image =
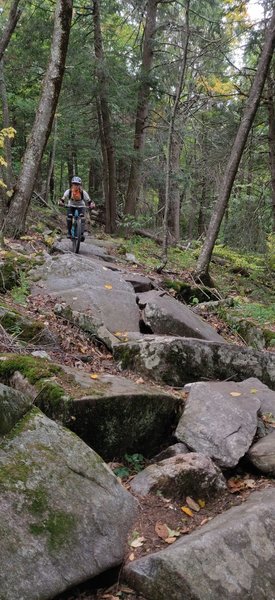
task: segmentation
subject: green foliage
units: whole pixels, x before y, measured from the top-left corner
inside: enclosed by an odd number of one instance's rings
[[[132,475],[136,474],[141,471],[144,467],[145,460],[143,455],[139,453],[135,453],[131,455],[125,453],[124,458],[125,463],[122,465],[120,465],[113,470],[116,476],[122,479],[128,478],[131,474]]]
[[[11,293],[13,300],[19,304],[26,305],[27,303],[27,298],[29,294],[30,291],[29,284],[27,277],[24,271],[20,271],[18,285],[11,290]]]

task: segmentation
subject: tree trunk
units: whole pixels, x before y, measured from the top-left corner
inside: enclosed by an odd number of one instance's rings
[[[218,235],[220,226],[229,200],[231,191],[246,142],[250,130],[258,107],[271,60],[275,44],[275,8],[266,35],[265,41],[259,61],[256,73],[235,140],[233,145],[220,188],[220,192],[215,209],[212,215],[204,244],[197,263],[195,276],[208,284],[212,283],[209,274],[209,267],[213,249]]]
[[[182,148],[182,141],[179,137],[175,132],[172,140],[171,151],[171,171],[170,194],[170,208],[168,221],[169,221],[168,225],[172,237],[177,243],[180,238],[180,196],[179,181],[180,163],[180,159]]]
[[[99,0],[93,0],[94,39],[95,54],[97,61],[97,75],[99,86],[100,109],[102,121],[102,126],[108,164],[108,195],[106,199],[106,233],[114,233],[116,229],[116,174],[115,155],[112,132],[110,112],[108,98],[107,81],[104,69],[104,55],[101,30],[101,24]]]
[[[174,135],[175,122],[177,114],[184,81],[187,62],[187,55],[190,32],[189,25],[189,0],[187,0],[186,7],[185,25],[186,27],[184,47],[178,86],[171,117],[169,129],[167,153],[166,172],[166,183],[165,204],[165,208],[163,226],[163,250],[162,254],[163,262],[159,270],[160,271],[163,269],[167,261],[168,241],[168,219],[170,207],[170,196],[171,174],[172,167],[171,164],[173,141]]]
[[[38,172],[44,149],[46,145],[50,132],[59,96],[65,67],[65,63],[69,37],[72,14],[72,0],[57,0],[54,22],[54,28],[51,49],[51,55],[43,83],[41,96],[32,131],[28,141],[19,178],[10,205],[7,216],[3,225],[4,233],[11,236],[18,236],[24,232],[26,217],[35,183],[35,179]]]
[[[9,13],[8,21],[5,28],[2,36],[0,40],[0,62],[2,59],[5,51],[8,45],[11,38],[13,32],[19,19],[22,11],[18,9],[18,7],[20,0],[14,0]]]
[[[269,148],[269,156],[271,179],[271,192],[272,214],[272,230],[275,234],[275,97],[274,88],[275,82],[274,78],[270,74],[268,78],[268,114],[269,130],[268,134]]]
[[[108,166],[108,158],[107,151],[105,143],[104,133],[102,120],[102,116],[100,108],[100,101],[97,99],[96,103],[97,107],[98,122],[100,139],[101,143],[102,160],[103,164],[103,177],[102,175],[103,183],[103,191],[105,203],[105,226],[106,232],[109,232],[111,228],[111,216],[109,206],[109,189]]]
[[[51,198],[52,200],[53,192],[52,188],[53,182],[53,177],[55,158],[56,147],[57,133],[57,118],[55,117],[54,121],[53,136],[53,140],[52,149],[50,153],[50,156],[48,172],[46,185],[45,196],[45,200],[46,204],[48,201],[48,197],[50,191]]]
[[[138,94],[134,141],[134,154],[131,163],[125,207],[125,214],[135,215],[136,211],[136,205],[140,187],[140,182],[142,159],[142,153],[144,145],[144,133],[146,122],[148,115],[148,107],[150,91],[150,75],[153,59],[153,37],[155,32],[156,22],[156,17],[158,0],[148,0],[146,20],[144,32],[143,48],[143,52],[140,79],[140,84]]]
[[[3,170],[2,178],[6,186],[7,186],[6,191],[10,191],[12,189],[13,185],[12,160],[11,147],[11,142],[9,137],[5,137],[4,144],[4,154],[7,165]],[[0,95],[2,102],[3,128],[9,128],[10,126],[9,109],[8,105],[7,94],[4,75],[4,69],[3,58],[0,62]]]

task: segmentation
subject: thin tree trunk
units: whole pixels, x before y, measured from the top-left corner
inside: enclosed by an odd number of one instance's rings
[[[8,21],[5,28],[2,36],[0,40],[0,62],[2,59],[5,51],[10,41],[12,34],[21,15],[21,10],[18,9],[18,7],[20,0],[14,0],[9,13]]]
[[[143,52],[140,79],[140,86],[138,92],[137,107],[134,140],[134,154],[131,163],[125,206],[125,214],[135,215],[136,211],[136,205],[140,187],[140,183],[142,159],[142,153],[144,146],[144,135],[145,127],[148,116],[148,108],[150,92],[150,76],[153,60],[153,38],[156,26],[156,17],[158,0],[148,0],[146,20],[144,32],[143,48]]]
[[[65,63],[70,31],[72,12],[72,0],[57,0],[54,21],[54,27],[51,48],[51,54],[50,59],[43,83],[41,96],[32,131],[28,141],[21,170],[3,227],[4,233],[11,236],[18,236],[24,232],[26,217],[40,164],[43,154],[50,132],[59,96],[65,67]]]
[[[3,180],[7,187],[6,191],[10,191],[12,189],[13,185],[12,160],[11,147],[11,142],[9,137],[6,137],[4,141],[4,152],[5,158],[7,165],[3,171]],[[2,102],[3,126],[5,128],[9,128],[10,126],[9,109],[8,105],[7,94],[4,75],[4,69],[3,58],[0,62],[0,95]]]
[[[270,74],[268,78],[268,114],[269,130],[268,134],[269,148],[269,157],[271,177],[271,193],[272,215],[272,231],[275,232],[275,96],[274,89],[275,81]]]
[[[258,107],[274,49],[275,43],[275,9],[274,9],[269,26],[255,76],[241,121],[230,155],[221,185],[217,203],[210,222],[206,238],[196,266],[196,276],[207,283],[211,283],[211,279],[209,276],[209,267],[213,249],[218,235],[220,226],[229,200],[231,191],[246,142],[250,130]]]
[[[172,237],[177,243],[180,238],[180,198],[179,179],[178,179],[180,168],[180,158],[183,144],[178,135],[174,133],[171,146],[171,169],[170,194],[170,209],[168,219],[168,226]]]
[[[97,74],[99,86],[100,112],[101,112],[103,132],[108,164],[108,194],[106,206],[106,232],[110,233],[114,233],[116,229],[116,175],[115,154],[113,140],[110,112],[108,98],[107,81],[104,69],[104,55],[101,30],[100,7],[99,0],[93,0],[94,43],[95,50],[95,54],[97,61]]]
[[[169,129],[167,153],[166,172],[165,208],[163,226],[163,245],[162,256],[163,262],[159,269],[160,272],[167,263],[168,239],[168,218],[170,206],[170,193],[171,171],[171,164],[172,148],[175,124],[179,104],[185,76],[187,61],[187,55],[190,32],[189,27],[189,7],[190,1],[187,0],[185,22],[186,30],[184,48],[179,80],[178,86],[171,117]]]
[[[103,191],[105,202],[105,227],[107,232],[109,232],[111,228],[111,216],[109,208],[109,203],[108,199],[109,195],[109,189],[108,166],[108,160],[107,151],[105,143],[101,111],[100,110],[100,103],[98,98],[96,102],[97,108],[98,122],[100,139],[101,143],[102,160],[103,164]]]
[[[55,159],[56,148],[57,134],[57,119],[56,116],[54,120],[53,135],[53,142],[52,149],[50,155],[50,159],[47,178],[45,194],[45,201],[47,204],[48,200],[48,197],[49,193],[52,183],[52,179],[54,167]]]

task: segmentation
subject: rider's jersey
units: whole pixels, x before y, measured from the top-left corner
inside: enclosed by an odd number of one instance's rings
[[[82,190],[82,192],[80,200],[74,200],[71,196],[71,190],[69,187],[69,189],[65,191],[63,195],[62,200],[64,200],[68,206],[77,207],[79,207],[86,206],[91,200],[88,193],[84,190]]]

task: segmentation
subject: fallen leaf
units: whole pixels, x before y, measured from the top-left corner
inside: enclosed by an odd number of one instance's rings
[[[182,512],[183,512],[188,515],[188,516],[193,517],[193,513],[191,509],[189,507],[185,506],[184,506],[182,507],[181,508]]]
[[[90,377],[90,378],[94,379],[98,379],[98,374],[94,373],[95,374],[91,374]]]
[[[129,560],[132,561],[136,558],[135,557],[134,553],[131,553],[129,556]]]
[[[186,497],[186,502],[189,507],[190,508],[196,512],[199,512],[201,507],[200,506],[197,502],[195,502],[190,496]]]
[[[144,381],[141,377],[139,378],[134,382],[137,384],[143,384],[144,382]]]
[[[169,537],[169,532],[168,528],[166,524],[162,524],[161,522],[157,522],[155,526],[155,531],[160,538],[164,540]]]
[[[188,534],[190,532],[190,528],[189,527],[185,527],[180,529],[180,534]]]
[[[131,547],[136,548],[141,547],[145,541],[146,541],[144,537],[139,537],[135,539],[130,543],[130,545]]]
[[[211,517],[207,517],[205,518],[200,522],[200,526],[204,525],[205,524],[210,520],[213,518]]]
[[[198,503],[200,507],[200,508],[204,508],[206,504],[205,500],[199,499],[198,498]]]
[[[258,389],[254,388],[251,388],[250,391],[250,393],[254,394],[258,392]]]
[[[167,544],[171,544],[175,542],[177,538],[175,537],[171,537],[167,538],[164,540]]]
[[[113,286],[110,284],[106,284],[105,283],[104,288],[111,290]]]
[[[230,392],[230,395],[234,397],[237,397],[243,395],[239,392]]]

